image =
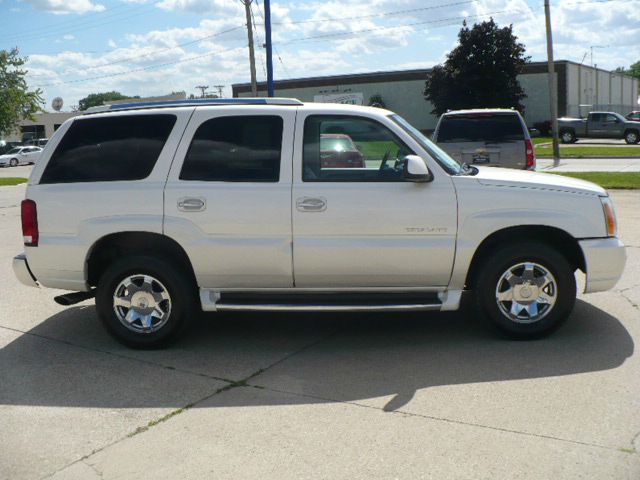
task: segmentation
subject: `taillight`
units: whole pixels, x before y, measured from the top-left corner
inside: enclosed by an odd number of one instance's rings
[[[23,237],[24,245],[34,247],[38,246],[39,234],[38,227],[36,203],[32,200],[27,199],[22,201],[21,206],[21,214]]]
[[[535,169],[536,163],[534,149],[532,142],[528,139],[525,140],[526,160],[526,169],[533,170]]]

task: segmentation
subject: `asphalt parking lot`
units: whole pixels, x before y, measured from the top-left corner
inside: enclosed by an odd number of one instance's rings
[[[110,479],[117,478],[189,479],[290,478],[407,479],[639,479],[640,471],[640,358],[634,344],[640,340],[640,191],[612,192],[628,256],[626,272],[614,291],[580,296],[570,320],[551,338],[528,343],[498,339],[479,325],[470,307],[461,313],[351,315],[319,314],[230,314],[204,317],[177,346],[165,351],[130,351],[113,341],[100,326],[91,301],[65,308],[51,301],[56,292],[20,286],[11,270],[11,258],[22,251],[18,206],[25,186],[0,188],[0,397],[0,478]]]

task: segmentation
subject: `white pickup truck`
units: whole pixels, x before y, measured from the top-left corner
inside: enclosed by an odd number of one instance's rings
[[[123,343],[136,348],[160,347],[176,338],[198,311],[261,310],[367,311],[457,310],[464,290],[471,290],[475,298],[474,312],[510,335],[528,339],[552,332],[571,312],[576,296],[575,270],[586,272],[586,293],[609,289],[618,281],[625,263],[624,246],[618,238],[614,208],[605,190],[591,183],[549,174],[460,165],[399,116],[385,109],[329,104],[309,104],[290,99],[232,99],[110,106],[66,121],[56,132],[33,171],[21,207],[25,252],[14,259],[15,274],[26,285],[65,289],[74,292],[55,298],[61,304],[72,304],[95,296],[98,314],[110,332]],[[342,143],[325,140],[348,137],[363,157],[355,168],[339,156]]]

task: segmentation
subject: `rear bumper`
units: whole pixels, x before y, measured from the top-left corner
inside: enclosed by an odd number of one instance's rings
[[[611,289],[621,277],[624,267],[626,259],[625,246],[617,237],[608,238],[584,240],[579,241],[585,259],[586,267],[586,281],[584,293],[589,293]]]
[[[35,287],[39,286],[28,265],[25,253],[15,256],[13,262],[13,269],[15,274],[19,281],[25,285]]]

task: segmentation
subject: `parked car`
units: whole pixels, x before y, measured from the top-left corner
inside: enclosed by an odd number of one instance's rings
[[[106,106],[69,119],[57,130],[31,175],[20,210],[25,252],[13,259],[16,277],[26,285],[71,290],[55,299],[66,306],[95,296],[98,315],[110,333],[128,346],[149,348],[165,345],[185,329],[197,311],[448,311],[458,309],[465,289],[476,299],[474,313],[514,337],[531,338],[550,333],[564,321],[572,310],[576,295],[575,270],[585,271],[585,293],[611,289],[622,274],[626,253],[619,238],[612,202],[604,189],[592,183],[556,175],[459,164],[398,115],[381,108],[300,102],[292,99],[253,99],[249,98]],[[367,165],[361,168],[324,168],[321,159],[321,134],[341,130],[367,152]]]
[[[640,123],[638,122],[625,119],[622,115],[614,112],[589,112],[587,119],[571,118],[562,118],[558,119],[558,126],[560,139],[564,143],[573,143],[579,138],[615,138],[624,139],[627,144],[637,144],[640,140]]]
[[[433,139],[439,146],[460,163],[520,169],[535,170],[535,153],[526,124],[518,111],[509,109],[470,109],[466,110],[449,111],[441,116],[434,132]]]
[[[30,139],[24,142],[24,145],[28,145],[35,146],[43,147],[47,144],[49,139],[47,138],[38,138],[34,139]]]
[[[9,166],[13,167],[18,165],[33,164],[38,160],[43,149],[39,147],[27,146],[22,146],[18,147],[15,147],[3,155],[0,155],[0,166],[5,167]]]
[[[633,111],[629,113],[624,117],[628,120],[635,121],[640,121],[640,111]]]
[[[322,168],[361,168],[365,167],[364,157],[352,140],[348,135],[342,134],[321,133],[320,138],[320,155]]]

